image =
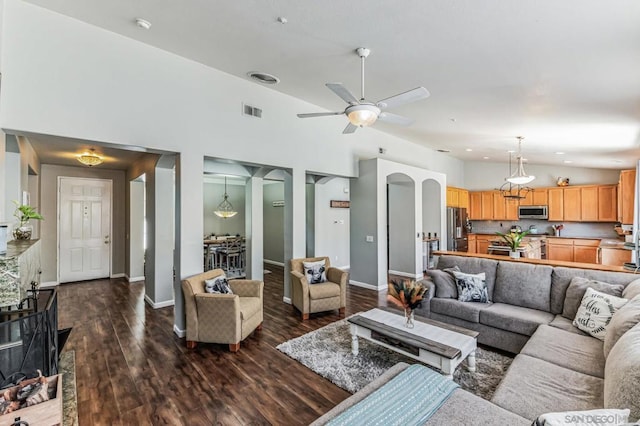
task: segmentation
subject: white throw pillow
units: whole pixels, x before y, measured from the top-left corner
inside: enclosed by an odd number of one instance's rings
[[[574,411],[547,413],[540,416],[535,420],[532,426],[557,426],[580,425],[589,426],[620,425],[629,421],[630,409],[597,409],[596,410],[580,411]]]
[[[227,277],[223,274],[211,279],[205,281],[205,290],[207,293],[220,294],[233,294],[233,293],[228,283]]]
[[[458,301],[465,302],[471,302],[490,303],[490,301],[486,284],[486,275],[484,272],[477,274],[472,274],[464,273],[453,270],[451,272],[455,278],[458,294]]]
[[[305,275],[309,284],[314,284],[327,282],[325,260],[313,262],[303,262],[303,266]]]
[[[573,322],[574,326],[601,340],[604,340],[607,328],[614,313],[627,303],[628,299],[613,296],[588,288],[583,297]]]

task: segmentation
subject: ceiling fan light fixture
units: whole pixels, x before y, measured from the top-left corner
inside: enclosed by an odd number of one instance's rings
[[[77,156],[77,160],[84,165],[91,167],[98,165],[103,163],[103,158],[95,153],[95,149],[91,149]]]
[[[380,113],[380,109],[374,105],[366,104],[360,104],[347,108],[347,116],[351,124],[356,126],[363,127],[369,126],[375,123]]]

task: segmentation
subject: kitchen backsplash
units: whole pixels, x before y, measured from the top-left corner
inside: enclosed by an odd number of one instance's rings
[[[616,238],[617,234],[614,229],[614,223],[606,223],[566,222],[553,222],[545,220],[523,220],[517,221],[481,221],[477,220],[471,221],[472,225],[472,232],[479,234],[493,234],[496,232],[508,232],[513,225],[519,225],[522,230],[528,230],[530,226],[535,225],[538,234],[545,234],[554,235],[552,225],[564,224],[563,228],[560,232],[560,236],[565,237],[605,238]]]

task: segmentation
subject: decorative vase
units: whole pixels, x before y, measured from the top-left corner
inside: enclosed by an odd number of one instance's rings
[[[408,328],[414,328],[414,312],[411,308],[406,308],[405,311],[405,327]]]
[[[13,231],[13,235],[16,240],[29,240],[31,239],[32,231],[32,227],[28,226],[19,226],[21,227],[16,227]]]
[[[509,254],[510,258],[515,259],[521,258],[520,257],[520,253],[517,251],[510,251]]]

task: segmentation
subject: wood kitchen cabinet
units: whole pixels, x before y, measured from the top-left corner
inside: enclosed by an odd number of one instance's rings
[[[564,220],[564,193],[563,188],[551,188],[547,190],[548,194],[548,221],[560,221]]]
[[[480,192],[469,192],[469,210],[468,212],[470,220],[482,220],[482,198]]]
[[[600,240],[596,240],[576,239],[574,242],[574,262],[589,263],[598,263],[598,247],[600,243]]]
[[[609,222],[613,222],[617,221],[617,185],[602,185],[598,187],[598,199],[597,203],[598,217],[598,221]]]
[[[494,220],[494,195],[493,191],[484,191],[480,193],[481,195],[481,219],[486,220]]]
[[[563,189],[563,203],[564,209],[563,220],[568,221],[581,221],[582,204],[581,203],[581,192],[582,192],[580,187],[567,187]]]
[[[547,243],[547,258],[550,260],[587,263],[598,263],[598,247],[601,241],[597,239],[582,239],[560,238],[548,238]]]
[[[446,203],[447,207],[452,207],[469,208],[469,192],[465,189],[453,187],[447,187],[446,198]]]
[[[620,175],[617,198],[618,210],[617,214],[618,218],[617,220],[623,224],[633,224],[634,201],[636,174],[636,170],[622,170]]]
[[[573,240],[569,239],[549,238],[547,241],[547,259],[552,260],[556,260],[573,262]]]
[[[506,203],[505,198],[500,194],[502,193],[495,191],[497,192],[492,192],[493,208],[493,213],[492,220],[502,220],[506,219]]]
[[[588,186],[586,187],[580,187],[580,221],[591,221],[593,222],[598,221],[598,186]]]
[[[488,254],[488,248],[491,243],[490,241],[500,237],[489,234],[476,234],[476,253],[483,254]]]
[[[468,234],[468,248],[467,252],[470,253],[477,253],[477,241],[476,234]]]
[[[528,192],[525,198],[521,200],[520,205],[527,206],[532,206],[547,205],[549,204],[548,197],[548,188],[535,188]]]

